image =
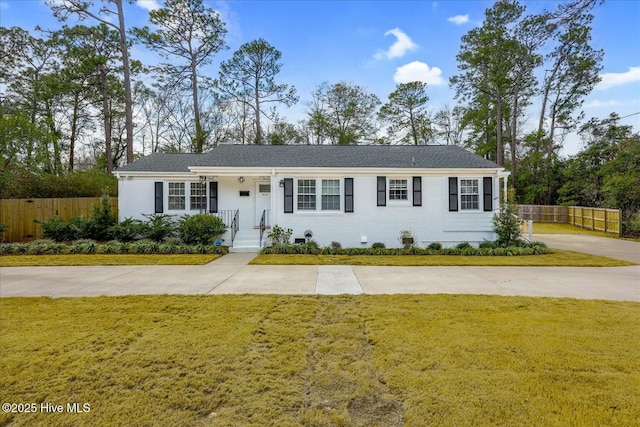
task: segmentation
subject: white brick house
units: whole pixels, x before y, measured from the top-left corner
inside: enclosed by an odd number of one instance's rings
[[[419,247],[437,241],[448,247],[463,241],[474,243],[495,239],[491,220],[498,207],[501,181],[505,186],[508,173],[502,167],[456,146],[262,146],[222,145],[205,154],[153,154],[114,171],[119,181],[119,220],[129,217],[144,219],[143,214],[160,213],[177,215],[208,213],[219,215],[231,228],[224,237],[227,245],[235,247],[264,245],[266,233],[261,233],[260,226],[278,225],[293,230],[293,238],[302,239],[311,232],[313,240],[324,246],[336,240],[344,247],[366,247],[380,241],[388,247],[402,246],[398,240],[401,230],[410,230]]]

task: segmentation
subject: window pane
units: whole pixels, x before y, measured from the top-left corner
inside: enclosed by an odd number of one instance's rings
[[[206,209],[206,187],[199,183],[190,183],[190,210],[197,210]]]
[[[407,185],[407,180],[401,180],[389,179],[389,200],[408,200]]]
[[[340,210],[340,180],[322,180],[322,210]]]
[[[461,210],[475,210],[479,209],[479,184],[477,179],[460,179],[460,194]]]
[[[315,180],[298,180],[298,210],[316,210],[316,184]]]
[[[185,183],[168,183],[168,208],[171,210],[185,210]]]

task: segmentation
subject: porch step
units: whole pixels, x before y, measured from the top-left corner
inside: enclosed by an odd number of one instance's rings
[[[231,248],[230,247],[230,252],[257,252],[261,249],[260,246],[260,229],[242,229],[237,232]]]

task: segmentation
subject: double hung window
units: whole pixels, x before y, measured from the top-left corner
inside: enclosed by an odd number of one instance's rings
[[[185,183],[168,182],[168,210],[185,210]]]
[[[461,210],[479,210],[479,186],[478,179],[460,179],[460,206]]]

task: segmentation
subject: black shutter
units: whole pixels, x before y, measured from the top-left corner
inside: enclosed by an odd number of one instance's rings
[[[163,182],[155,182],[155,213],[163,213]]]
[[[449,177],[449,211],[458,211],[458,181],[457,177]]]
[[[350,213],[354,212],[354,200],[353,189],[354,191],[353,182],[353,178],[344,178],[344,210],[346,213]]]
[[[284,213],[293,213],[293,178],[284,178]]]
[[[488,212],[493,210],[492,202],[493,198],[493,193],[492,195],[493,187],[493,181],[491,177],[483,177],[483,201],[484,211]]]
[[[218,182],[213,181],[209,181],[209,212],[212,213],[217,213],[218,211]]]
[[[413,206],[422,206],[422,177],[418,176],[414,176],[413,179]]]
[[[378,176],[377,179],[377,206],[386,206],[386,177],[384,176]]]

